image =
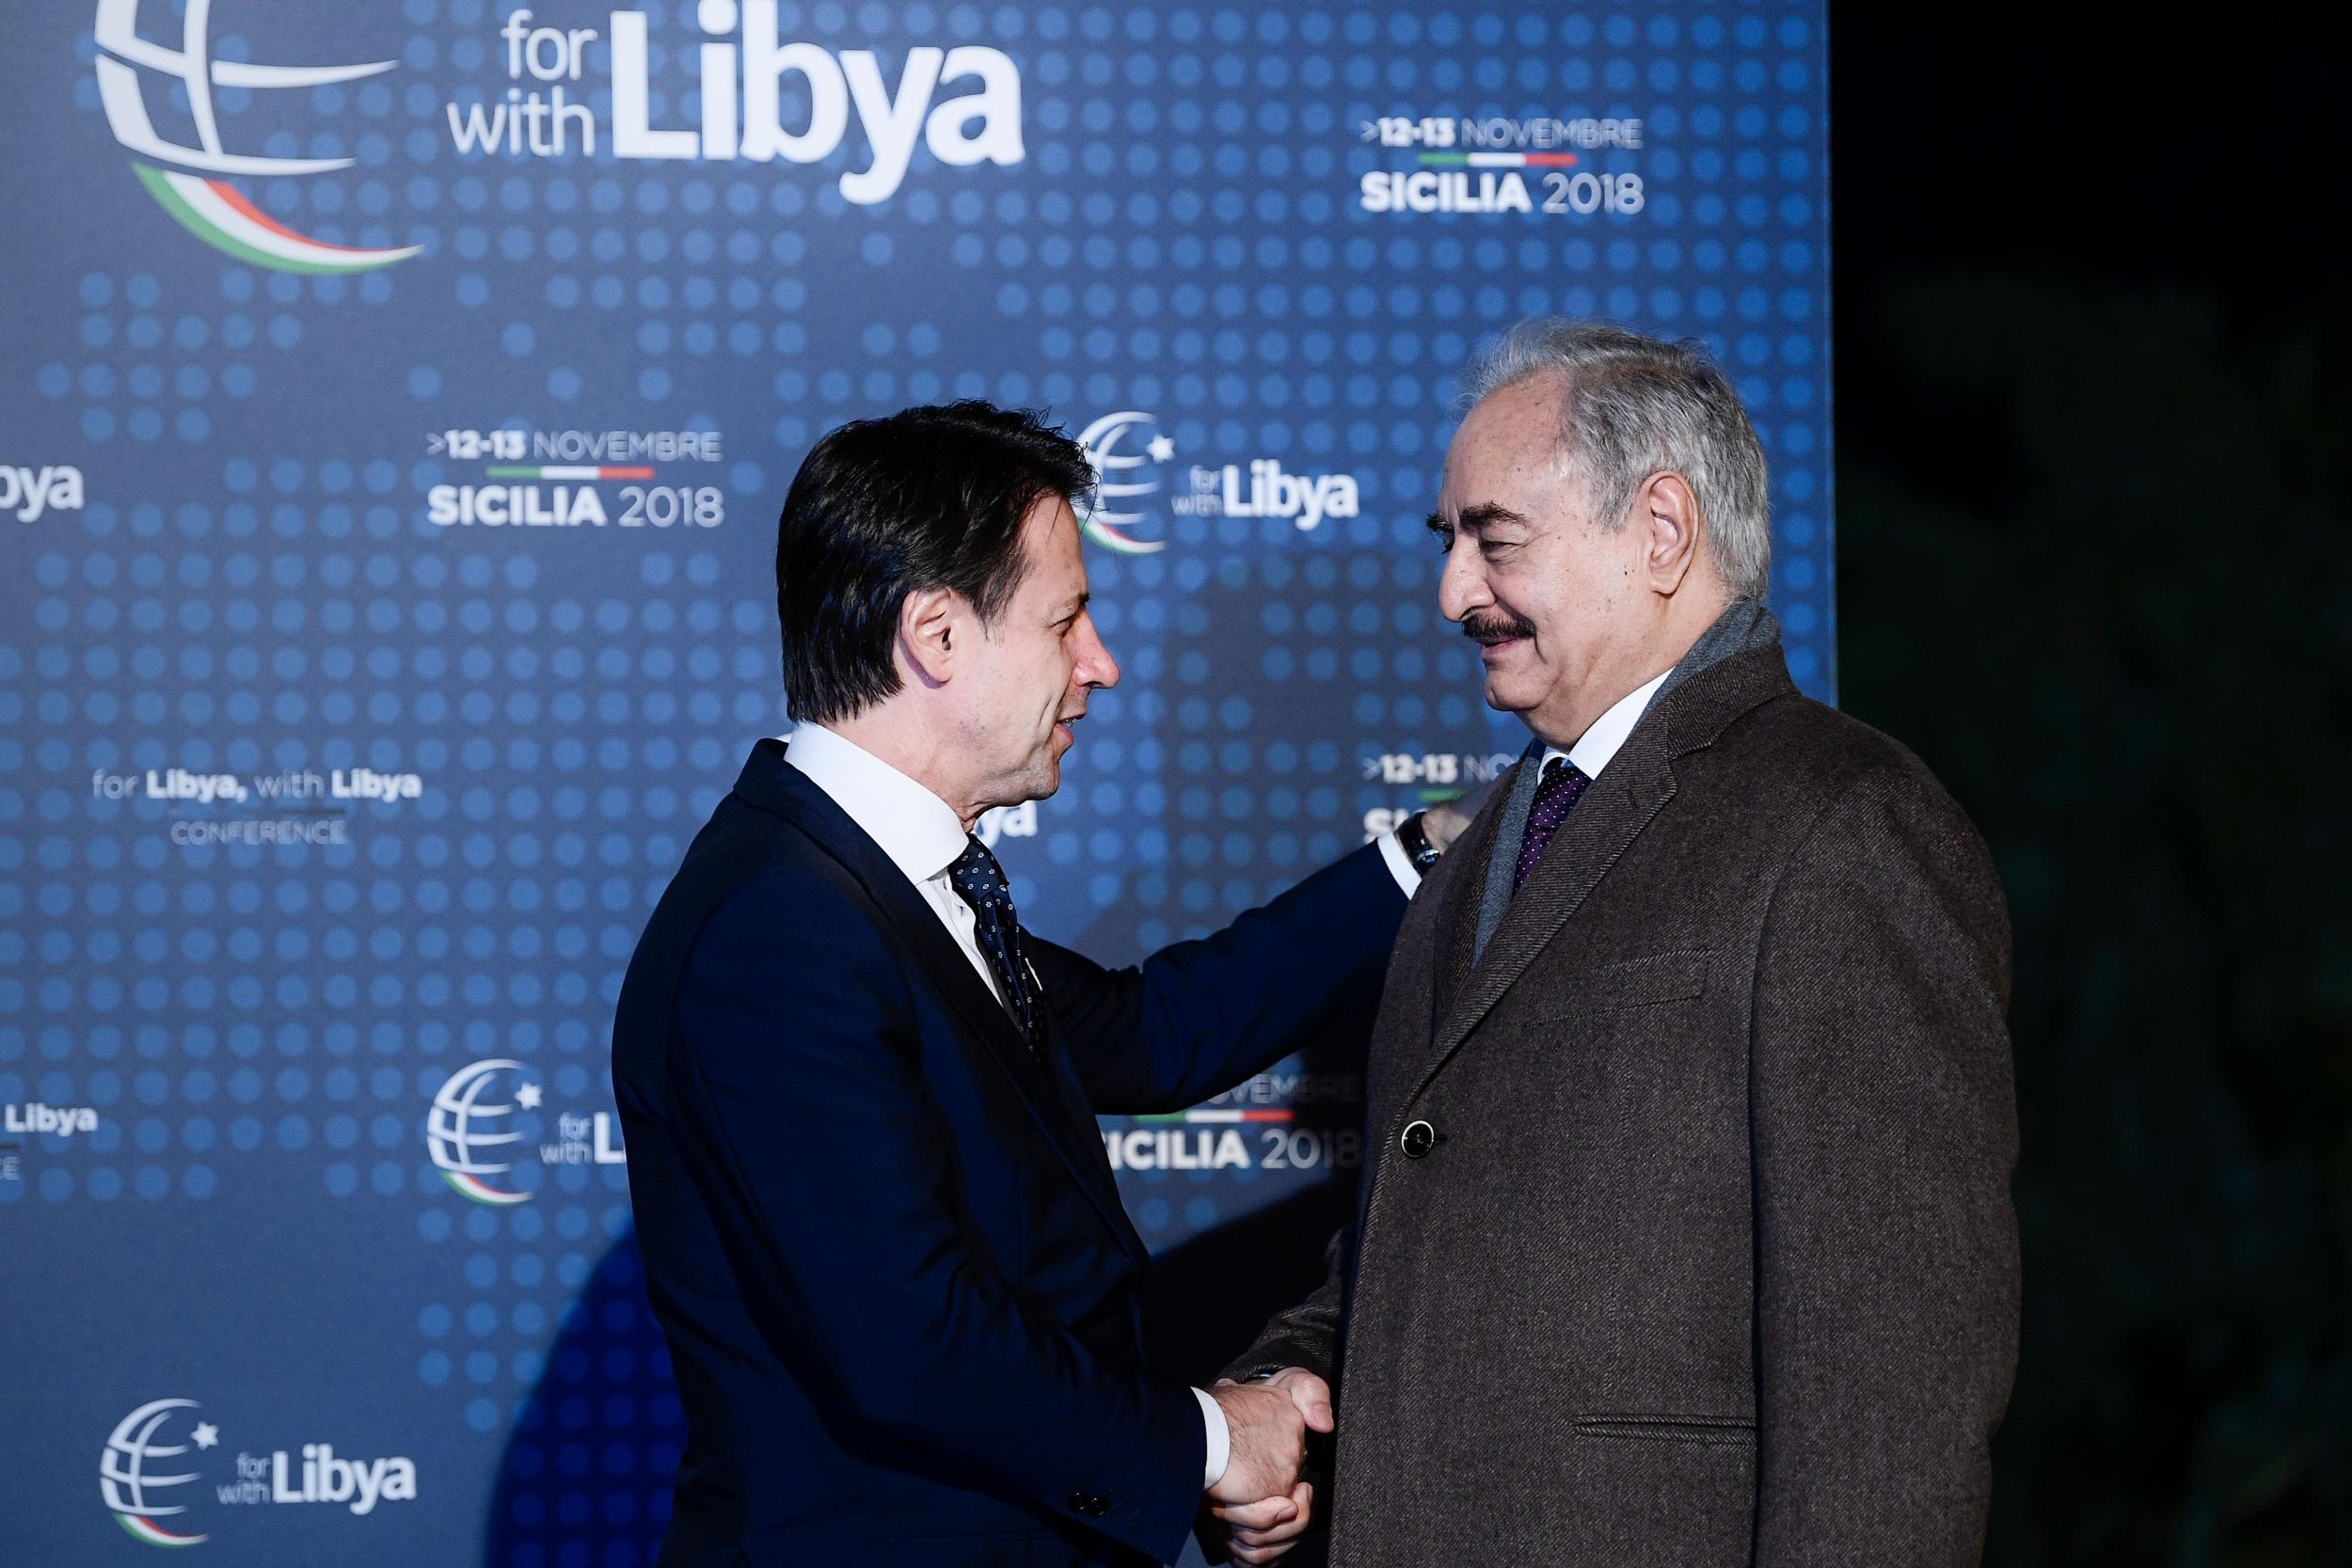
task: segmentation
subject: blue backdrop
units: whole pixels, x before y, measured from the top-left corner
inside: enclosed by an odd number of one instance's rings
[[[58,0],[14,8],[0,73],[8,349],[0,375],[0,1222],[9,1283],[0,1312],[0,1559],[80,1565],[189,1541],[230,1563],[642,1564],[659,1532],[682,1430],[639,1286],[605,1054],[620,973],[652,902],[755,736],[783,728],[768,559],[774,509],[809,442],[845,418],[962,395],[1042,407],[1086,439],[1107,482],[1088,526],[1098,620],[1127,677],[1097,705],[1060,796],[988,823],[1033,926],[1109,960],[1212,927],[1426,800],[1486,777],[1525,736],[1479,703],[1476,660],[1433,609],[1438,556],[1424,531],[1458,372],[1484,339],[1526,312],[1601,315],[1706,341],[1731,368],[1774,463],[1776,606],[1801,685],[1832,694],[1824,6],[1798,3],[1256,5],[485,4],[478,0]],[[1359,1156],[1360,1066],[1337,1045],[1180,1118],[1104,1121],[1129,1207],[1169,1267],[1163,1322],[1178,1354],[1202,1355],[1317,1271],[1320,1232]]]

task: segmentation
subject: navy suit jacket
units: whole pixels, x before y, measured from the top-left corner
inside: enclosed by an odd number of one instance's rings
[[[618,1005],[612,1068],[650,1298],[665,1332],[691,1433],[661,1559],[663,1565],[1072,1564],[1176,1557],[1196,1513],[1205,1448],[1202,1416],[1184,1379],[1144,1366],[1139,1303],[1149,1255],[1123,1212],[1093,1116],[1181,1109],[1264,1069],[1378,992],[1406,901],[1375,849],[1354,853],[1219,933],[1115,972],[1034,937],[1029,945],[1050,1019],[1050,1062],[1039,1065],[1001,1004],[915,889],[866,835],[771,741],[762,742],[688,853],[635,951]]]

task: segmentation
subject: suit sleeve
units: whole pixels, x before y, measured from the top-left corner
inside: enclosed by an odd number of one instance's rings
[[[1368,1018],[1379,998],[1389,955],[1407,901],[1376,846],[1367,846],[1321,871],[1209,938],[1173,944],[1149,957],[1139,968],[1108,970],[1067,949],[1032,938],[1030,952],[1049,1006],[1070,1044],[1073,1066],[1097,1113],[1141,1114],[1180,1110],[1260,1071],[1357,1014]]]
[[[1974,1567],[1980,1556],[1990,1493],[1989,1444],[2008,1399],[2018,1333],[2019,1258],[2008,1181],[2016,1152],[2011,1066],[2006,1025],[2009,932],[1999,886],[1976,832],[1923,771],[1892,771],[1859,781],[1828,808],[1785,870],[1765,919],[1753,1023],[1751,1096],[1757,1222],[1758,1568]]]
[[[850,1423],[919,1449],[1035,1500],[1042,1509],[1168,1560],[1180,1550],[1198,1506],[1205,1446],[1202,1412],[1183,1382],[1146,1379],[1139,1360],[1104,1358],[970,1249],[956,1217],[964,1201],[947,1125],[917,1068],[915,1028],[903,975],[869,920],[834,888],[806,878],[775,876],[746,882],[715,911],[696,938],[675,1005],[669,1082],[678,1154],[723,1237],[752,1315],[772,1345]],[[1108,1499],[1100,1518],[1079,1509],[1088,1497]]]

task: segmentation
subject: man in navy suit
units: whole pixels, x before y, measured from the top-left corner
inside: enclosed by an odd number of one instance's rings
[[[1245,1560],[1304,1528],[1313,1497],[1297,1475],[1307,1429],[1329,1430],[1329,1390],[1311,1372],[1203,1391],[1143,1363],[1138,1310],[1148,1254],[1123,1213],[1093,1117],[1184,1108],[1263,1069],[1375,998],[1411,886],[1467,817],[1438,812],[1339,862],[1218,933],[1114,972],[1022,929],[997,863],[971,829],[988,808],[1049,797],[1091,694],[1119,677],[1091,621],[1073,501],[1093,480],[1080,448],[1028,416],[961,403],[850,424],[820,440],[797,475],[781,517],[776,562],[791,736],[760,743],[685,858],[635,952],[618,1006],[612,1067],[651,1299],[665,1330],[691,1429],[661,1560],[666,1565],[1114,1564],[1174,1559],[1203,1504],[1234,1528]]]

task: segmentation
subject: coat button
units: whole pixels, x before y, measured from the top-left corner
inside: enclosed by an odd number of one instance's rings
[[[1404,1130],[1400,1140],[1402,1150],[1407,1158],[1420,1159],[1430,1153],[1437,1139],[1436,1130],[1428,1120],[1414,1120]]]
[[[1073,1512],[1083,1516],[1089,1514],[1090,1496],[1081,1491],[1073,1493],[1067,1503]]]

